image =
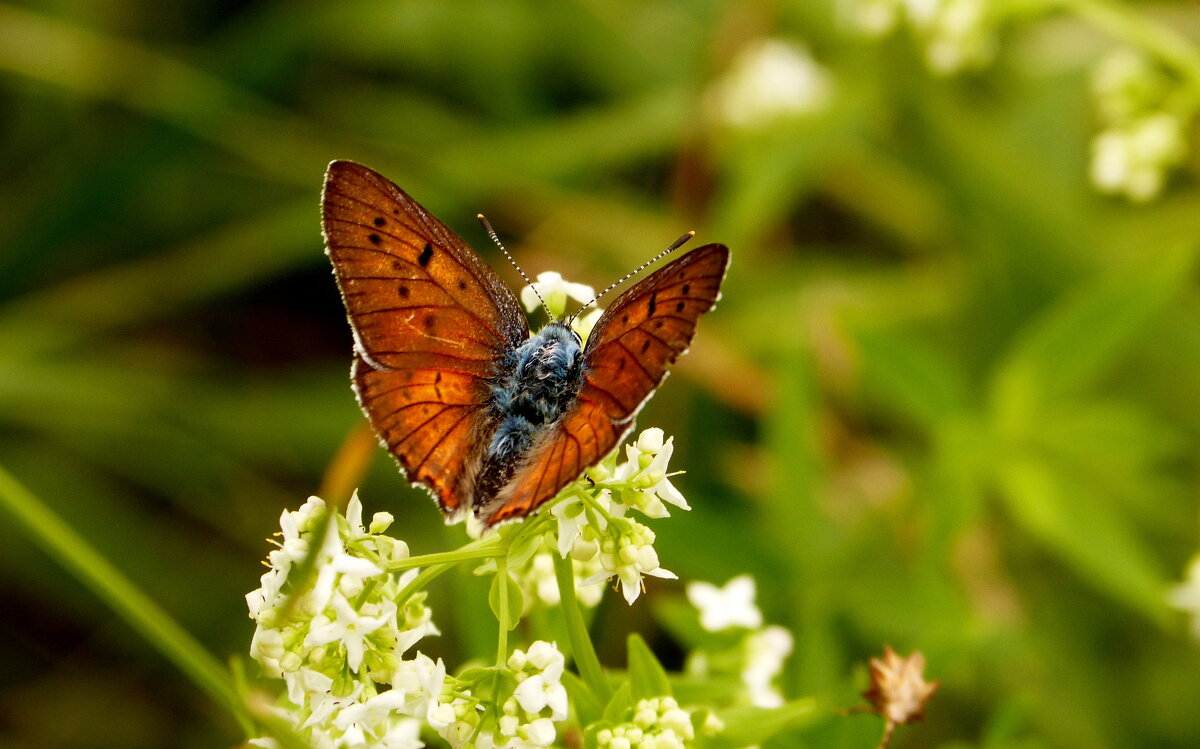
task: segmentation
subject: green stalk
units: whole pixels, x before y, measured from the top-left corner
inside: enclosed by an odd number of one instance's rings
[[[1200,51],[1185,37],[1165,25],[1146,18],[1140,7],[1106,0],[1051,0],[1050,5],[1059,7],[1070,12],[1113,37],[1152,54],[1165,64],[1173,67],[1186,78],[1194,89],[1200,90]]]
[[[202,645],[143,593],[102,555],[9,473],[0,466],[0,502],[26,530],[30,538],[119,615],[135,630],[212,698],[229,709],[247,735],[252,735],[252,722],[235,688],[230,674]]]
[[[497,582],[499,590],[499,611],[497,667],[498,671],[503,670],[507,662],[507,636],[509,629],[509,609],[508,586],[510,582],[508,574],[508,555],[506,554],[497,560],[498,568],[497,573],[498,577]]]
[[[559,590],[564,621],[573,657],[581,676],[601,704],[607,704],[612,696],[582,616],[582,612],[576,597],[574,581],[574,570],[570,557],[563,557],[557,553],[552,553],[557,585]]]
[[[432,553],[416,556],[390,563],[386,566],[389,572],[396,572],[419,567],[448,564],[452,565],[463,561],[500,556],[503,552],[503,546],[496,537],[473,541],[453,551]]]

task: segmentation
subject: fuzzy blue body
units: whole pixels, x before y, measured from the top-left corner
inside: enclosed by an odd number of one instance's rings
[[[493,381],[491,405],[496,425],[487,448],[476,493],[481,498],[490,498],[511,476],[523,456],[542,432],[557,420],[574,401],[581,383],[583,352],[579,337],[564,323],[552,322],[498,362],[498,373]]]

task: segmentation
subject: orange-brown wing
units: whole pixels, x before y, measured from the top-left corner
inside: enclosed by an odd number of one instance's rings
[[[576,399],[557,424],[535,442],[526,460],[485,513],[489,525],[528,515],[614,448],[632,428],[634,417],[668,373],[669,366],[690,347],[699,317],[714,307],[729,263],[729,250],[723,245],[710,243],[674,261],[625,292],[601,315],[585,347],[583,381]]]
[[[447,515],[453,515],[467,500],[477,465],[478,434],[485,426],[485,403],[497,360],[528,338],[528,326],[513,294],[463,240],[391,182],[370,169],[352,162],[334,161],[327,170],[322,201],[324,237],[355,338],[356,354],[352,377],[359,402],[378,435],[412,481],[428,488]]]

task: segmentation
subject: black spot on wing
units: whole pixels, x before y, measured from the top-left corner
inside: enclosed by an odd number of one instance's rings
[[[427,267],[432,258],[434,253],[432,245],[427,242],[424,247],[418,258],[418,262],[421,267]]]

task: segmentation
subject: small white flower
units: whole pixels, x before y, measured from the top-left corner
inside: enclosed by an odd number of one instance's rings
[[[425,746],[420,737],[421,724],[419,720],[412,718],[392,716],[388,722],[387,730],[379,739],[378,745],[384,749],[421,749]]]
[[[664,501],[684,510],[691,509],[683,496],[668,479],[667,465],[673,453],[673,437],[664,440],[663,430],[651,427],[641,433],[635,443],[626,446],[627,461],[617,466],[612,476],[601,482],[616,489],[620,487],[632,489],[637,493],[622,492],[621,497],[626,504],[637,509],[650,518],[660,518],[669,516]]]
[[[1196,555],[1189,564],[1184,582],[1173,587],[1168,591],[1167,600],[1171,606],[1187,613],[1191,616],[1191,631],[1194,638],[1200,640],[1200,555]]]
[[[551,719],[539,718],[531,722],[526,728],[524,732],[524,737],[533,744],[540,747],[546,747],[552,744],[556,737],[556,730]],[[565,713],[563,717],[557,720],[565,719]]]
[[[794,644],[793,637],[789,631],[780,626],[770,626],[751,635],[746,642],[746,662],[742,671],[742,681],[746,686],[752,704],[758,707],[780,707],[784,702],[783,696],[772,686],[773,679],[782,671],[783,663],[793,650]]]
[[[369,529],[370,534],[379,534],[383,533],[391,526],[394,521],[394,517],[391,513],[384,511],[374,513]]]
[[[615,533],[609,534],[602,540],[599,557],[603,571],[584,581],[585,586],[615,575],[618,579],[625,599],[631,605],[640,595],[642,588],[642,576],[647,575],[668,579],[677,579],[677,574],[660,567],[657,553],[652,545],[656,535],[645,525],[626,518],[619,528],[614,528]]]
[[[305,645],[310,647],[323,645],[337,641],[345,648],[347,664],[352,672],[357,673],[362,662],[366,637],[395,617],[395,605],[385,601],[385,609],[381,615],[372,617],[360,614],[341,594],[333,596],[331,603],[335,613],[334,620],[322,614],[314,619],[310,630],[304,641]]]
[[[587,285],[568,282],[557,272],[549,271],[538,274],[536,281],[520,290],[520,298],[527,311],[531,313],[543,307],[537,296],[540,294],[553,318],[560,319],[565,315],[568,298],[573,299],[581,304],[586,303],[596,297],[593,288]]]
[[[756,587],[754,579],[748,575],[741,575],[731,579],[721,588],[706,582],[693,582],[688,584],[686,590],[689,601],[700,611],[702,628],[715,632],[734,627],[744,627],[750,629],[756,629],[762,625],[762,613],[755,605]]]
[[[555,644],[536,640],[527,651],[516,650],[508,660],[509,667],[518,672],[519,683],[513,695],[522,710],[531,715],[539,715],[544,708],[550,708],[552,721],[560,721],[566,719],[568,706],[568,696],[561,680],[565,665],[564,657]]]
[[[780,120],[801,116],[825,109],[831,97],[832,87],[829,72],[815,61],[805,47],[779,40],[766,39],[747,47],[734,60],[725,76],[715,84],[710,96],[719,119],[735,127],[749,129],[762,128]]]
[[[413,660],[402,661],[393,676],[392,688],[404,695],[406,714],[427,719],[430,714],[436,712],[441,705],[440,700],[445,687],[446,677],[446,667],[441,659],[434,661],[419,651]]]

